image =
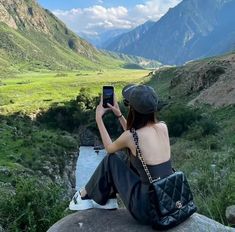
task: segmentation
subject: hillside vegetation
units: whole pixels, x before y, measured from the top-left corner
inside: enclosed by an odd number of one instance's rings
[[[16,71],[29,70],[33,71],[42,70],[64,70],[93,69],[98,70],[102,67],[118,68],[125,62],[113,58],[104,53],[99,51],[91,45],[71,31],[59,20],[50,12],[41,8],[35,0],[24,1],[9,0],[11,1],[2,0],[0,4],[0,63],[1,73],[8,71]]]

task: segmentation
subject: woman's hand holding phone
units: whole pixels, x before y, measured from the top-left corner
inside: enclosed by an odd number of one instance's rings
[[[121,113],[117,100],[115,95],[114,98],[114,105],[112,105],[108,103],[107,104],[108,108],[104,108],[103,105],[103,96],[101,96],[101,99],[99,104],[96,109],[96,119],[98,119],[102,118],[103,115],[108,111],[112,110],[115,115],[116,117],[117,115],[117,117],[121,115]]]
[[[103,96],[101,96],[101,100],[99,104],[96,109],[96,121],[98,125],[102,122],[102,118],[104,114],[108,111],[112,110],[115,115],[122,120],[120,120],[120,122],[123,128],[123,130],[126,130],[126,119],[123,117],[121,112],[116,98],[114,94],[114,98],[113,105],[107,103],[107,107],[109,108],[104,108],[103,103]]]
[[[101,94],[101,100],[99,104],[96,109],[96,121],[102,119],[103,115],[108,111],[110,111],[110,108],[104,108],[103,105],[103,97]]]
[[[121,115],[121,113],[117,100],[115,94],[114,97],[114,105],[108,104],[110,103],[107,104],[110,109],[112,110],[115,115],[116,117],[117,115],[117,117]]]

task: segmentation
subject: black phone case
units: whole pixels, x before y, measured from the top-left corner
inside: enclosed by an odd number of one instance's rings
[[[114,89],[113,87],[103,87],[103,106],[104,108],[108,108],[107,102],[108,103],[112,105],[113,105]]]

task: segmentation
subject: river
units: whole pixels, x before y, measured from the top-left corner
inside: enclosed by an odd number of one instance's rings
[[[79,156],[77,161],[76,170],[76,190],[80,190],[81,188],[85,186],[88,181],[98,165],[106,155],[106,151],[104,150],[100,150],[98,154],[94,151],[94,147],[82,146],[81,146],[79,150]]]

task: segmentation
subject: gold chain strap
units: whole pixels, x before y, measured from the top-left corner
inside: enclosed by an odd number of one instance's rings
[[[157,180],[161,178],[159,177],[158,179],[154,180],[153,180],[148,168],[142,156],[141,151],[139,145],[139,139],[137,133],[134,128],[130,128],[132,129],[130,130],[133,136],[134,141],[137,149],[136,148],[137,152],[137,155],[141,162],[146,173],[150,183],[152,183]]]

